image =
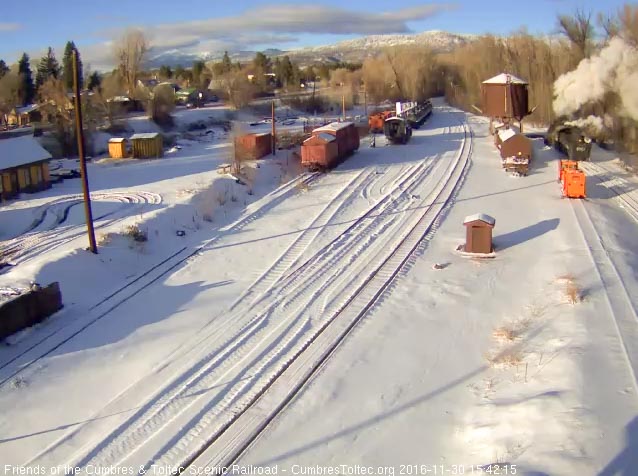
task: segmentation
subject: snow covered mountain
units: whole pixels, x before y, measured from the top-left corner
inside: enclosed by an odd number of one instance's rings
[[[402,45],[423,45],[428,46],[439,52],[448,52],[473,40],[475,35],[458,34],[437,30],[433,30],[415,34],[373,35],[342,41],[335,44],[301,48],[285,51],[278,49],[268,49],[263,52],[269,56],[280,56],[286,54],[302,63],[324,61],[361,61],[368,57],[378,54],[383,48]],[[222,59],[224,51],[206,51],[198,52],[178,50],[173,49],[159,53],[151,58],[150,63],[151,67],[157,67],[163,64],[174,66],[180,65],[189,66],[195,60],[209,61]],[[256,51],[245,50],[243,51],[228,51],[233,61],[248,61],[254,57]]]

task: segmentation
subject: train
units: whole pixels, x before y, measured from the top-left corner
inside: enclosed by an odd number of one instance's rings
[[[355,152],[360,147],[359,133],[354,123],[350,122],[334,122],[313,130],[310,137],[304,141],[301,147],[301,165],[311,171],[325,171],[333,168]]]
[[[390,110],[384,110],[386,111],[377,112],[370,115],[368,121],[369,129],[371,133],[382,133],[383,131],[385,120],[390,117],[394,116],[394,111]]]
[[[578,161],[586,161],[590,159],[592,144],[592,139],[585,134],[579,127],[558,121],[549,127],[545,137],[545,144],[553,147],[565,155],[571,160]]]
[[[412,135],[412,129],[407,119],[395,116],[396,117],[391,117],[385,120],[384,127],[384,135],[389,142],[395,144],[406,144],[410,139]]]
[[[418,129],[427,119],[432,113],[433,108],[430,100],[428,100],[418,103],[411,109],[406,112],[406,118],[409,124],[412,129]]]

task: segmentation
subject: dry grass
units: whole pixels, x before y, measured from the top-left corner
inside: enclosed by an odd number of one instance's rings
[[[502,326],[504,327],[500,327],[493,331],[493,337],[498,341],[502,343],[510,343],[515,341],[519,337],[517,330],[510,327]]]
[[[124,231],[124,235],[129,237],[135,242],[142,243],[148,241],[148,236],[147,232],[141,229],[138,224],[133,224],[135,225],[130,225],[126,227]]]
[[[488,364],[493,368],[507,369],[519,366],[523,361],[522,355],[518,351],[514,350],[508,350],[492,356],[487,356]]]
[[[104,246],[108,245],[112,243],[114,237],[112,233],[102,233],[98,235],[97,240],[97,244],[100,246]]]
[[[306,183],[302,181],[300,181],[295,184],[295,188],[300,191],[303,192],[308,192],[309,190],[309,185]]]
[[[563,295],[566,301],[570,304],[575,305],[583,300],[583,294],[581,289],[573,275],[567,274],[569,275],[564,275],[557,278],[557,283],[562,286]]]

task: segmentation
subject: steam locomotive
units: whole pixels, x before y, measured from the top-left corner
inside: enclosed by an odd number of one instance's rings
[[[583,132],[579,127],[567,124],[563,122],[556,122],[549,127],[545,137],[545,144],[553,147],[565,155],[571,160],[580,161],[586,161],[590,158],[592,143],[592,139]]]

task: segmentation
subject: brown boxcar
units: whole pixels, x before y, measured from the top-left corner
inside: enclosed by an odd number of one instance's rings
[[[260,133],[258,134],[248,134],[236,137],[235,142],[236,152],[245,158],[255,160],[262,158],[272,153],[272,137],[271,133]]]
[[[315,170],[328,169],[333,167],[338,161],[338,146],[335,136],[325,133],[320,132],[305,140],[301,148],[301,161],[302,165],[310,169]]]
[[[335,137],[338,149],[338,160],[344,160],[349,155],[359,148],[360,143],[359,139],[359,135],[355,125],[351,122],[334,122],[325,126],[318,128],[313,131],[313,135],[320,133],[326,133]]]
[[[482,83],[482,94],[483,112],[487,117],[502,118],[513,118],[520,120],[529,114],[528,89],[528,82],[509,74],[503,73],[487,80]]]

